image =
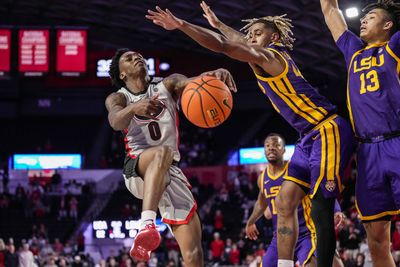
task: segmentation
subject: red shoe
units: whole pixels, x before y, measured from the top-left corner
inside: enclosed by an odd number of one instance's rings
[[[139,261],[149,261],[151,252],[158,248],[161,241],[161,237],[154,224],[152,223],[147,225],[141,230],[139,232],[136,236],[133,244],[130,251],[130,256],[135,259]]]

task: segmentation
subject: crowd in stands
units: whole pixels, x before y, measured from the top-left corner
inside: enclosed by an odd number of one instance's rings
[[[27,230],[17,236],[9,236],[3,229],[0,233],[0,266],[44,266],[48,267],[57,266],[116,266],[120,267],[137,266],[148,266],[152,267],[163,266],[183,266],[178,244],[169,231],[163,231],[162,236],[164,241],[161,245],[152,255],[151,259],[148,263],[136,262],[129,257],[128,248],[120,248],[110,252],[110,256],[104,258],[98,262],[93,261],[89,254],[85,253],[83,235],[71,244],[66,236],[61,236],[48,225],[49,218],[53,218],[58,225],[63,222],[68,221],[76,226],[81,215],[80,204],[85,186],[73,181],[55,186],[51,183],[44,186],[34,181],[27,188],[19,184],[13,193],[6,190],[0,194],[0,217],[12,219],[16,211],[21,213],[15,218],[26,219]],[[207,266],[222,266],[226,265],[241,266],[259,266],[263,256],[273,235],[272,223],[265,218],[261,218],[257,223],[260,234],[258,241],[246,240],[244,227],[251,212],[258,193],[258,188],[256,184],[258,173],[239,169],[230,173],[226,182],[221,188],[215,188],[201,184],[196,177],[191,177],[192,190],[198,203],[198,210],[203,226],[203,248]],[[366,234],[355,207],[354,184],[357,175],[355,163],[347,174],[347,185],[340,202],[346,217],[344,224],[336,233],[337,241],[337,248],[345,267],[372,267],[371,257],[366,240]],[[139,214],[140,204],[123,188],[129,200],[112,209],[119,211],[121,218],[129,219]],[[397,265],[400,266],[400,218],[394,218],[392,230],[392,253]],[[1,228],[9,230],[11,226],[2,219]],[[54,191],[62,192],[52,199]]]

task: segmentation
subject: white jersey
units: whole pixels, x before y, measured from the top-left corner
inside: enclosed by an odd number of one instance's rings
[[[124,129],[125,136],[124,141],[125,141],[126,153],[131,157],[136,157],[148,148],[161,145],[169,146],[173,151],[173,158],[176,162],[180,160],[180,154],[178,148],[179,144],[178,113],[178,105],[164,85],[161,78],[153,78],[145,93],[136,95],[123,87],[117,92],[124,94],[127,101],[127,105],[134,103],[144,98],[149,98],[157,94],[159,95],[158,100],[162,102],[165,107],[158,112],[156,116],[159,120],[155,120],[140,116],[135,115],[132,119],[127,129]]]

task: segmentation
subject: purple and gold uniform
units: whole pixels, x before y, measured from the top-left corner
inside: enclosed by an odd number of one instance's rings
[[[267,202],[272,215],[273,228],[274,236],[264,256],[262,263],[262,267],[273,267],[277,266],[278,255],[276,231],[277,227],[277,214],[275,206],[275,199],[279,191],[284,180],[283,176],[289,166],[287,162],[283,171],[279,174],[275,176],[271,175],[268,167],[261,175],[259,181],[261,190],[262,190]],[[302,201],[298,208],[299,232],[298,240],[295,249],[295,261],[299,262],[301,267],[306,265],[314,254],[315,257],[316,247],[316,236],[315,227],[311,217],[311,201],[309,196],[306,196]]]
[[[362,40],[350,31],[345,31],[337,41],[338,46],[344,55],[348,69],[348,80],[347,103],[353,129],[360,142],[357,158],[358,166],[358,175],[356,185],[356,205],[362,220],[372,220],[399,213],[400,203],[400,85],[399,77],[400,67],[400,32],[395,33],[388,42],[366,46]]]
[[[342,118],[335,114],[337,108],[315,90],[305,79],[288,53],[285,47],[279,44],[274,43],[266,47],[285,62],[285,69],[280,75],[273,77],[264,77],[256,74],[258,84],[263,93],[269,98],[276,111],[282,115],[302,136],[301,140],[296,146],[295,151],[284,178],[292,181],[304,187],[311,188],[309,193],[312,199],[320,186],[324,196],[328,198],[337,196],[342,190],[341,177],[350,158],[353,148],[353,134],[350,125]]]

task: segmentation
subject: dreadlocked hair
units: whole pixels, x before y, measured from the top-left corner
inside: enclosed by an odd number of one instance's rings
[[[376,9],[381,9],[385,10],[388,14],[389,16],[389,20],[393,22],[393,27],[391,30],[391,35],[392,35],[400,29],[400,3],[397,3],[392,0],[379,0],[375,3],[373,3],[366,6],[362,11],[365,14],[369,13],[371,10]]]
[[[122,49],[118,49],[114,55],[111,61],[109,72],[108,72],[114,86],[118,88],[125,87],[126,85],[124,81],[120,79],[120,76],[119,61],[122,55],[127,52],[130,51],[128,48],[120,48]]]
[[[264,23],[267,27],[271,28],[279,33],[281,43],[285,46],[291,50],[293,49],[293,44],[295,40],[292,30],[293,26],[292,24],[292,20],[286,17],[287,14],[277,16],[267,16],[259,18],[246,19],[241,21],[248,23],[240,30],[245,32],[248,36],[250,27],[257,23]]]

